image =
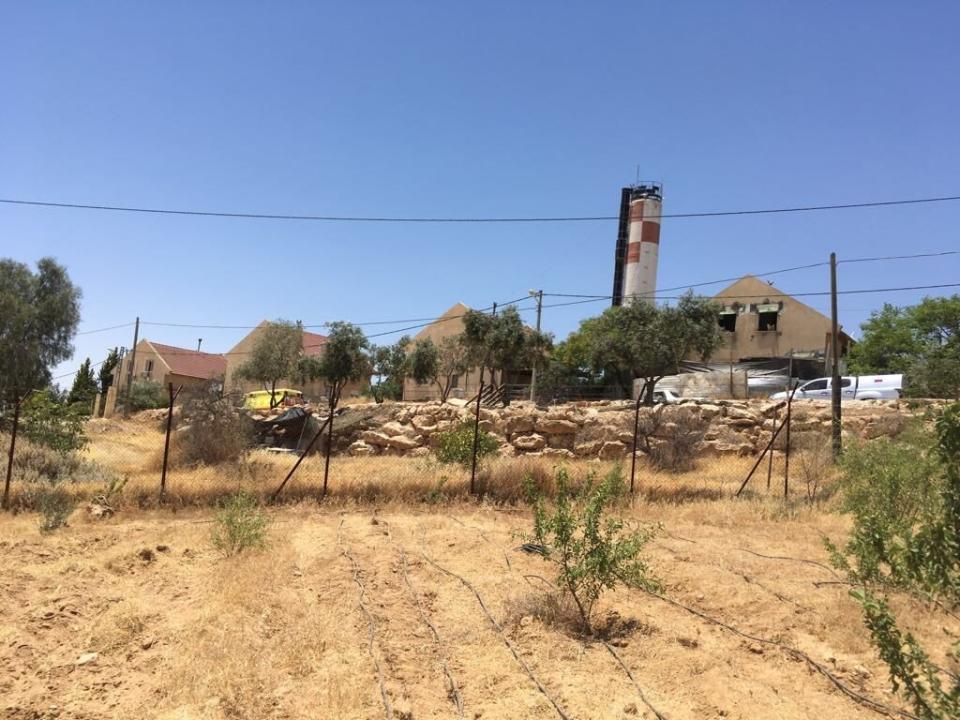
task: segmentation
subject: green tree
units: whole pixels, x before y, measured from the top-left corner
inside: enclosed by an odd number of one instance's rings
[[[435,383],[440,391],[441,402],[446,402],[458,376],[464,375],[469,369],[468,353],[460,335],[443,337],[438,347],[430,338],[418,340],[415,344],[410,356],[410,374],[419,384]]]
[[[463,317],[464,329],[462,336],[467,359],[471,366],[481,366],[491,371],[491,384],[496,384],[498,370],[500,382],[512,371],[529,369],[535,365],[539,368],[544,367],[548,359],[552,342],[549,335],[532,330],[524,325],[516,308],[511,305],[497,315],[471,310]]]
[[[921,342],[914,330],[908,309],[885,303],[879,311],[874,311],[868,320],[861,324],[862,339],[851,346],[847,364],[853,374],[878,374],[901,373],[921,354]]]
[[[92,412],[92,403],[98,391],[98,386],[96,377],[91,366],[90,358],[86,358],[80,367],[75,377],[67,398],[67,402],[72,405],[77,405],[83,408],[84,411],[88,413]]]
[[[32,272],[27,265],[7,259],[0,260],[0,407],[21,401],[28,391],[48,387],[51,379],[50,368],[72,356],[73,349],[71,342],[79,322],[79,303],[81,292],[70,280],[65,269],[50,258],[43,258],[37,264],[37,273]]]
[[[54,394],[47,390],[32,394],[23,404],[22,430],[24,435],[36,444],[43,445],[61,453],[65,453],[83,448],[88,441],[84,433],[84,422],[88,413],[86,408],[76,405],[60,403]]]
[[[370,362],[367,353],[369,344],[361,329],[353,324],[344,322],[335,322],[330,324],[330,329],[323,353],[319,358],[307,358],[301,365],[302,371],[307,378],[312,379],[323,377],[329,385],[328,394],[331,411],[338,406],[342,392],[347,383],[358,381],[370,375]]]
[[[302,324],[281,320],[264,324],[255,341],[249,357],[234,372],[234,378],[261,383],[264,389],[271,393],[271,408],[276,406],[280,400],[275,393],[279,382],[284,379],[290,380],[301,375],[300,366],[303,349],[303,333]]]
[[[98,375],[98,380],[99,392],[101,393],[100,404],[97,410],[98,417],[103,414],[107,399],[106,396],[108,391],[114,384],[115,376],[115,372],[120,361],[119,350],[115,347],[110,350],[106,358],[99,368]]]
[[[409,362],[407,354],[407,349],[411,341],[409,336],[403,336],[396,344],[381,346],[372,346],[369,353],[372,375],[376,377],[376,383],[371,384],[370,393],[379,404],[385,399],[398,400],[402,398],[404,381],[409,371]]]
[[[914,306],[901,308],[886,304],[861,325],[862,337],[851,349],[849,363],[851,371],[858,374],[881,373],[905,373],[907,377],[907,391],[910,395],[960,399],[960,294],[948,297],[926,298]]]
[[[570,361],[581,363],[630,394],[635,377],[644,380],[644,401],[652,405],[655,384],[665,376],[678,373],[682,361],[695,354],[706,360],[721,343],[718,319],[719,308],[709,300],[687,292],[673,307],[658,307],[648,302],[636,301],[607,309],[600,316],[584,320],[568,340]]]

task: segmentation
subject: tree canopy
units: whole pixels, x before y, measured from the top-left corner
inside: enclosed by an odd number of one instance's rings
[[[51,258],[43,258],[37,264],[37,273],[32,272],[27,265],[7,259],[0,260],[0,403],[18,402],[29,390],[45,388],[51,381],[50,369],[58,363],[68,359],[74,350],[71,343],[79,322],[79,301],[82,293],[70,280],[65,269]]]
[[[469,368],[469,355],[461,335],[443,337],[438,345],[429,338],[422,339],[417,341],[410,356],[410,373],[416,382],[423,384],[430,382],[436,384],[440,392],[441,402],[446,402],[457,377],[466,373]]]
[[[906,391],[913,396],[960,398],[960,294],[948,297],[926,298],[915,306],[901,307],[886,304],[861,325],[862,339],[851,347],[849,359],[850,371],[857,374],[870,374],[905,373],[907,377]]]
[[[319,358],[310,358],[304,365],[305,374],[310,378],[323,377],[330,384],[329,397],[331,409],[336,408],[339,403],[342,391],[348,382],[358,381],[370,375],[371,367],[367,352],[369,344],[361,329],[355,325],[345,322],[334,322],[329,325],[330,329],[323,353]]]
[[[648,302],[636,301],[609,308],[599,316],[582,321],[578,330],[570,335],[563,347],[566,363],[601,374],[629,394],[634,378],[643,378],[647,401],[652,402],[654,386],[662,377],[679,372],[680,362],[695,354],[706,360],[722,342],[717,319],[719,310],[710,300],[687,293],[674,306],[658,307]]]
[[[399,341],[391,345],[379,346],[375,345],[370,348],[370,361],[372,373],[377,379],[376,383],[371,384],[370,392],[377,402],[381,402],[385,399],[398,400],[402,398],[404,380],[409,371],[409,363],[407,353],[407,349],[411,341],[409,336],[402,336]]]
[[[298,376],[300,361],[303,350],[303,332],[301,324],[282,320],[266,323],[260,330],[249,356],[234,372],[234,378],[262,383],[264,389],[271,391],[271,408],[279,401],[275,394],[278,383],[283,379],[290,379]]]
[[[73,383],[67,397],[68,404],[82,406],[86,412],[92,411],[92,404],[99,390],[98,386],[97,379],[91,366],[90,358],[86,358],[75,375]]]
[[[524,325],[516,308],[510,305],[497,315],[472,310],[467,312],[463,318],[464,328],[462,340],[469,366],[474,367],[480,366],[501,371],[501,377],[510,371],[528,369],[535,365],[540,368],[546,363],[552,343],[551,336],[531,329]]]

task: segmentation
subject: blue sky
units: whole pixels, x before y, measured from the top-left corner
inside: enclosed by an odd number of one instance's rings
[[[274,213],[411,216],[616,215],[620,188],[639,175],[664,182],[664,213],[960,195],[959,5],[949,2],[503,3],[4,3],[0,35],[0,198]],[[476,307],[519,297],[531,288],[578,293],[609,293],[616,223],[489,225],[365,225],[153,216],[0,205],[0,255],[31,263],[45,254],[57,257],[84,290],[82,331],[133,321],[241,325],[279,317],[314,323],[343,319],[359,322],[434,316],[459,299]],[[659,286],[670,287],[825,260],[832,249],[842,258],[958,249],[959,202],[935,205],[756,217],[663,220]],[[958,282],[960,256],[939,259],[841,266],[840,284],[847,289]],[[244,331],[145,326],[143,335],[161,342],[226,351]],[[841,297],[841,320],[851,331],[881,302],[915,303],[923,292]],[[78,336],[77,357],[57,370],[70,371],[87,355],[99,361],[111,345],[130,345],[130,329]],[[604,303],[545,309],[543,326],[561,338]],[[825,268],[774,277],[788,293],[828,289]]]

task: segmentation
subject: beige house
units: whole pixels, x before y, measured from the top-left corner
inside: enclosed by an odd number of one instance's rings
[[[171,346],[144,339],[137,343],[135,353],[126,353],[114,374],[116,395],[122,397],[126,390],[131,360],[134,360],[133,373],[134,382],[141,381],[153,381],[165,385],[169,383],[186,388],[213,380],[223,381],[227,368],[227,363],[222,355]]]
[[[226,386],[228,390],[238,390],[244,393],[264,389],[260,384],[250,381],[243,381],[235,377],[236,370],[245,361],[252,351],[258,339],[268,324],[266,319],[239,341],[236,345],[223,355],[226,365]],[[326,397],[328,384],[322,379],[303,384],[295,379],[285,378],[278,383],[277,387],[286,387],[301,390],[307,400],[315,402]],[[317,357],[323,354],[323,348],[327,340],[326,336],[314,332],[303,331],[303,355]],[[368,383],[363,382],[349,383],[344,389],[342,395],[343,399],[359,396],[363,388]]]
[[[822,313],[781,291],[774,286],[751,275],[746,275],[714,296],[713,300],[722,306],[720,321],[725,344],[710,358],[715,362],[724,362],[763,358],[782,358],[796,355],[821,358],[830,354],[831,319]],[[846,355],[851,338],[840,330],[839,353],[841,357]]]

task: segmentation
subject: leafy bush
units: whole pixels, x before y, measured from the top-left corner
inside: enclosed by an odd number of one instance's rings
[[[853,534],[843,551],[828,543],[834,565],[843,570],[858,587],[851,594],[860,604],[873,642],[889,669],[893,689],[905,695],[923,720],[938,720],[957,717],[960,710],[960,678],[933,663],[913,635],[901,633],[885,599],[876,595],[873,588],[897,587],[932,597],[942,596],[955,606],[960,600],[960,402],[948,407],[937,421],[937,443],[934,449],[900,441],[900,445],[881,442],[859,448],[845,464],[850,488],[846,501],[854,516]]]
[[[253,423],[250,418],[228,400],[220,397],[219,393],[208,387],[204,387],[190,394],[182,404],[181,421],[186,424],[176,433],[174,445],[174,458],[177,463],[189,465],[210,464],[240,460],[253,445],[254,439]]]
[[[138,380],[133,382],[130,391],[130,411],[165,408],[169,406],[169,392],[161,383],[148,380]]]
[[[211,539],[214,546],[228,556],[238,554],[247,549],[264,547],[270,519],[254,497],[239,491],[225,499],[216,517]]]
[[[639,553],[656,533],[656,529],[646,529],[624,532],[624,520],[607,516],[608,508],[626,491],[620,469],[617,465],[598,484],[591,474],[577,492],[571,492],[567,471],[561,468],[556,471],[557,492],[553,508],[549,510],[544,499],[531,488],[531,497],[534,507],[534,533],[523,538],[538,547],[545,558],[555,564],[557,573],[556,585],[570,595],[577,608],[583,632],[592,634],[591,616],[596,602],[604,590],[613,589],[619,584],[653,590],[659,587]]]
[[[436,458],[443,463],[458,464],[467,468],[471,467],[472,463],[474,436],[474,424],[470,421],[466,421],[457,428],[453,430],[439,434],[434,451]],[[497,454],[499,450],[499,443],[492,435],[481,429],[478,431],[477,446],[477,457],[478,463],[484,458]]]
[[[84,423],[89,413],[83,407],[58,403],[49,391],[43,391],[32,395],[23,405],[20,426],[21,433],[33,442],[59,452],[64,453],[83,448],[88,441],[84,433]]]
[[[33,496],[33,502],[40,515],[40,532],[48,533],[65,526],[70,515],[75,508],[76,503],[73,497],[63,489],[55,486],[49,486],[36,491]]]

